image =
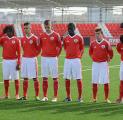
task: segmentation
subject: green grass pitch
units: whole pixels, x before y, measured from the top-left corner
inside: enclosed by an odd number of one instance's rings
[[[96,103],[91,103],[91,97],[92,93],[91,88],[91,66],[92,62],[88,54],[88,47],[86,47],[85,50],[82,60],[83,72],[82,71],[83,77],[83,91],[84,103],[78,103],[76,102],[77,98],[77,92],[76,81],[72,81],[71,84],[71,89],[72,97],[73,101],[70,103],[66,103],[62,102],[66,95],[65,90],[63,75],[63,71],[64,57],[65,55],[63,51],[61,55],[59,58],[59,75],[60,73],[59,80],[60,83],[59,88],[59,96],[58,100],[60,100],[56,103],[52,103],[51,101],[53,94],[53,82],[51,78],[49,78],[49,86],[48,93],[49,101],[44,103],[45,102],[39,102],[35,101],[34,97],[34,93],[33,82],[34,81],[30,80],[29,85],[28,95],[29,99],[26,101],[16,101],[15,98],[14,93],[15,95],[14,88],[14,84],[15,83],[11,82],[10,87],[10,93],[11,99],[9,100],[0,100],[0,120],[52,120],[81,120],[94,120],[92,119],[106,120],[110,119],[114,120],[118,120],[123,119],[123,104],[117,104],[111,103],[113,104],[107,104],[102,101],[104,101],[103,86],[101,85],[99,86],[98,97],[98,102]],[[120,58],[114,46],[113,51],[114,49],[114,57],[112,61],[111,61],[109,65],[110,65],[110,100],[114,102],[119,94],[119,72]],[[2,96],[4,92],[3,86],[2,73],[2,59],[0,59],[0,96]],[[40,75],[40,56],[39,59],[39,77],[41,89],[40,90],[40,97],[42,97],[42,81]],[[22,94],[22,81],[21,79],[20,94],[21,96]]]

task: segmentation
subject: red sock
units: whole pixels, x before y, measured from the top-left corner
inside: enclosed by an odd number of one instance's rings
[[[104,90],[105,96],[105,100],[108,99],[109,95],[109,84],[107,83],[108,84],[104,84]]]
[[[15,91],[16,91],[15,95],[18,96],[19,94],[19,88],[20,84],[19,80],[15,80]]]
[[[57,97],[58,93],[58,79],[57,78],[53,78],[54,82],[54,97]]]
[[[82,94],[82,80],[78,79],[77,81],[78,93],[78,98],[81,98]]]
[[[27,97],[28,84],[28,79],[24,79],[23,84],[23,96],[26,97]]]
[[[65,83],[66,88],[67,98],[70,98],[71,97],[70,92],[70,81],[71,80],[67,79],[66,78]]]
[[[123,97],[123,80],[121,80],[120,83],[120,99],[122,99]]]
[[[5,92],[5,96],[8,97],[9,83],[10,85],[9,80],[4,80],[4,86]]]
[[[39,96],[39,91],[40,87],[39,82],[36,78],[36,80],[34,80],[34,84],[35,92],[35,96]]]
[[[45,98],[47,95],[48,83],[48,78],[43,78],[43,92]]]
[[[98,88],[97,84],[93,84],[93,99],[97,99],[97,94]]]

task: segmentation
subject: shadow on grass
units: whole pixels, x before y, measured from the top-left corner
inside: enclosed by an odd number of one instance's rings
[[[72,114],[74,112],[78,112],[75,114],[80,115],[98,114],[98,113],[102,116],[110,116],[118,114],[122,114],[123,112],[123,104],[115,104],[111,103],[113,104],[99,103],[81,103],[73,102],[69,103],[59,102],[55,103],[49,102],[41,102],[32,100],[30,101],[20,101],[10,100],[6,100],[4,101],[0,101],[0,110],[16,110],[20,112],[30,112],[37,111],[35,112],[40,111],[48,111],[52,114],[59,114],[66,113],[68,112]]]

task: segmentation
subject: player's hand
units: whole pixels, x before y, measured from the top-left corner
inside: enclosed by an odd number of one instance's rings
[[[21,65],[17,64],[16,69],[17,71],[20,70],[20,66]]]
[[[108,57],[108,58],[107,62],[111,62],[109,61],[111,60],[109,56]]]

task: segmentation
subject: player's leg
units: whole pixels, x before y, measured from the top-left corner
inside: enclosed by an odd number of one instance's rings
[[[92,89],[93,95],[92,96],[93,102],[96,102],[97,100],[98,84],[99,82],[99,71],[100,73],[99,67],[99,63],[93,62],[92,67]]]
[[[109,70],[108,63],[106,62],[102,62],[100,68],[101,72],[100,75],[100,83],[103,84],[104,84],[104,92],[105,98],[105,102],[110,103],[109,96],[110,87],[109,84]]]
[[[40,100],[39,96],[40,86],[38,78],[33,78],[34,82],[34,83],[35,94],[36,100]]]
[[[20,85],[19,76],[19,71],[16,70],[17,62],[16,60],[12,60],[10,66],[11,64],[10,73],[11,79],[15,81],[15,94],[17,101],[19,98],[19,89]]]
[[[119,98],[115,101],[118,103],[123,103],[123,62],[121,60],[120,69],[120,80],[119,93]]]
[[[71,101],[72,101],[71,96],[70,87],[71,83],[70,85],[70,80],[72,76],[71,71],[71,61],[67,59],[65,59],[64,68],[64,75],[65,83],[66,93],[67,97],[63,100],[68,102]]]
[[[27,100],[27,96],[28,84],[28,79],[27,66],[28,63],[27,58],[22,58],[21,65],[21,76],[24,80],[23,81],[23,97],[20,98],[20,100]]]
[[[54,96],[52,100],[52,102],[57,102],[58,92],[58,84],[59,86],[58,77],[58,61],[57,57],[52,57],[54,58],[50,58],[49,61],[49,67],[50,73],[53,79],[53,84]]]
[[[5,94],[5,98],[8,99],[9,97],[9,89],[10,81],[9,80],[5,80],[4,78],[4,84]]]
[[[33,79],[34,83],[35,97],[36,100],[40,100],[39,97],[39,89],[40,87],[38,77],[38,62],[36,57],[32,58],[29,58],[28,60],[27,69],[28,73],[28,77],[29,79]]]
[[[10,68],[9,61],[7,60],[3,60],[2,68],[3,70],[3,74],[4,86],[5,94],[5,98],[9,98],[9,85],[10,85],[9,81],[10,77],[9,79],[10,75]]]
[[[48,58],[45,57],[41,57],[41,73],[43,81],[42,85],[43,91],[43,97],[42,101],[48,101],[47,95],[48,85],[48,79],[49,71],[48,62]]]
[[[73,59],[72,62],[72,73],[73,79],[76,79],[77,81],[78,95],[78,100],[76,101],[81,102],[83,102],[82,93],[82,67],[80,59]]]

